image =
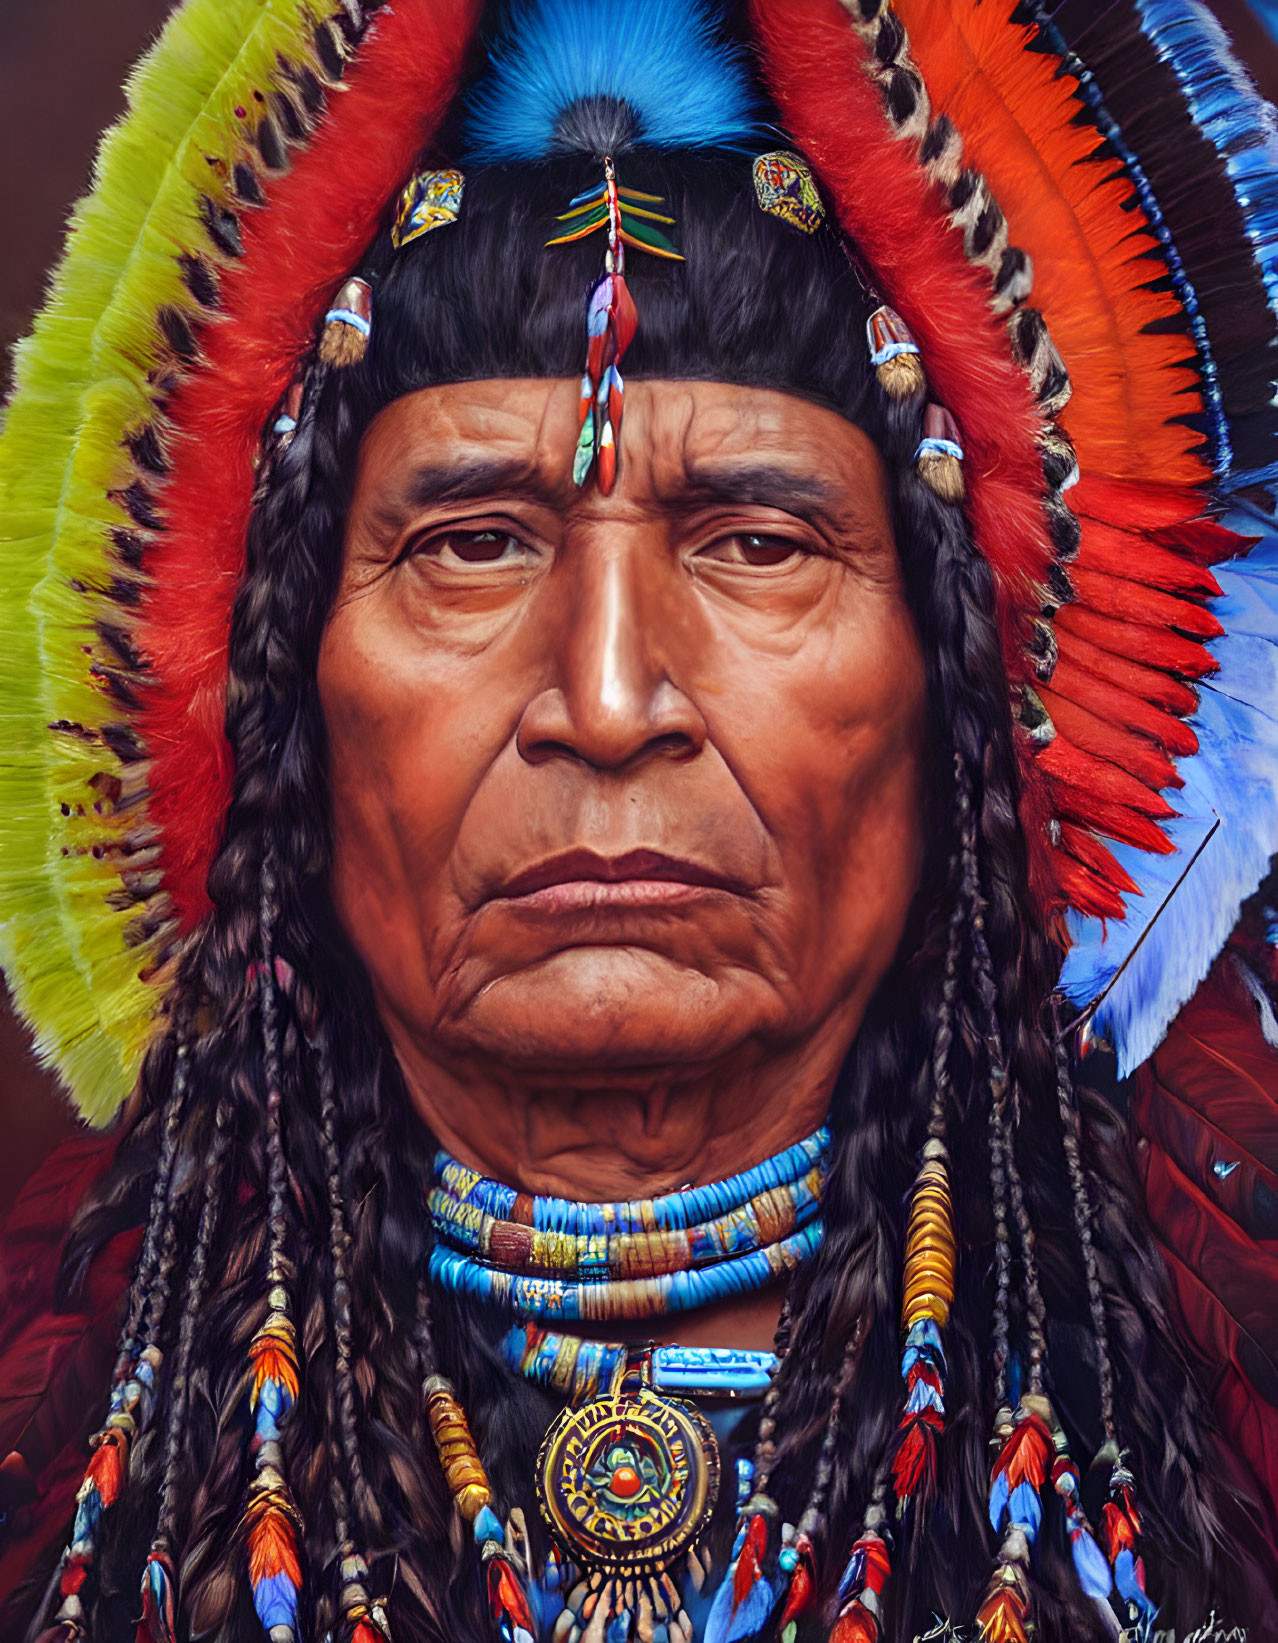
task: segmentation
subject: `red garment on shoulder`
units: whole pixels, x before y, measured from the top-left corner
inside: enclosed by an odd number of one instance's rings
[[[1134,1122],[1138,1134],[1137,1161],[1155,1239],[1169,1271],[1187,1339],[1207,1367],[1211,1395],[1233,1483],[1246,1489],[1269,1541],[1278,1548],[1278,1050],[1266,1041],[1259,1002],[1248,988],[1235,950],[1227,948],[1152,1057],[1135,1074]]]
[[[0,1514],[0,1636],[20,1635],[8,1601],[49,1557],[55,1557],[68,1527],[87,1460],[86,1439],[103,1416],[127,1286],[141,1240],[140,1229],[120,1234],[100,1252],[72,1309],[58,1312],[50,1307],[65,1238],[75,1211],[111,1162],[117,1137],[84,1131],[60,1145],[35,1174],[17,1200],[0,1233],[0,1454]]]

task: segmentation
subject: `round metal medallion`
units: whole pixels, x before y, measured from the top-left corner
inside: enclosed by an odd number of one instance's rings
[[[713,1509],[719,1486],[719,1454],[713,1431],[704,1417],[691,1405],[660,1396],[645,1388],[632,1393],[615,1393],[596,1398],[579,1409],[564,1409],[548,1429],[537,1459],[536,1484],[540,1509],[550,1529],[571,1559],[614,1573],[640,1573],[663,1568],[695,1542]]]

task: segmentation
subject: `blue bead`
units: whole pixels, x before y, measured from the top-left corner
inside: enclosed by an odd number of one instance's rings
[[[485,1505],[476,1516],[473,1526],[475,1540],[480,1544],[491,1541],[504,1542],[504,1533],[501,1523],[490,1507]]]

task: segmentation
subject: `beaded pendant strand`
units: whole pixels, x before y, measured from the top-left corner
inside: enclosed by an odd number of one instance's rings
[[[248,1577],[258,1618],[272,1643],[295,1643],[299,1633],[299,1605],[301,1586],[301,1519],[285,1477],[281,1431],[296,1403],[300,1382],[295,1328],[291,1317],[286,1246],[288,1181],[283,1147],[275,963],[271,947],[272,918],[263,916],[263,960],[257,967],[265,1062],[268,1177],[267,1315],[249,1347],[250,1405],[255,1425],[250,1449],[254,1470],[240,1524],[247,1547]],[[269,861],[263,871],[265,904],[271,890]]]
[[[661,197],[618,186],[612,158],[604,159],[604,181],[575,197],[557,221],[572,225],[546,243],[552,247],[583,239],[603,227],[608,238],[604,272],[590,292],[587,311],[587,357],[580,390],[578,439],[573,464],[573,482],[580,487],[596,467],[600,492],[609,495],[615,482],[624,396],[621,363],[638,327],[638,313],[625,278],[625,247],[629,245],[670,260],[684,260],[656,224],[672,225],[673,219],[650,208],[663,204]]]
[[[463,1410],[450,1380],[438,1374],[429,1374],[423,1384],[427,1418],[443,1474],[459,1514],[470,1527],[479,1550],[488,1605],[501,1643],[535,1643],[537,1632],[526,1591],[528,1568],[507,1549],[505,1532],[493,1506],[492,1490]]]
[[[189,1050],[181,1043],[176,1051],[173,1082],[167,1106],[146,1235],[131,1289],[128,1312],[118,1347],[106,1419],[90,1441],[92,1454],[76,1496],[71,1542],[62,1556],[57,1585],[60,1603],[52,1625],[40,1634],[39,1643],[74,1643],[83,1636],[83,1589],[93,1572],[103,1517],[119,1500],[126,1485],[131,1446],[149,1424],[163,1355],[158,1346],[167,1307],[169,1274],[163,1269],[160,1228],[169,1206],[178,1131],[184,1109],[189,1073]]]

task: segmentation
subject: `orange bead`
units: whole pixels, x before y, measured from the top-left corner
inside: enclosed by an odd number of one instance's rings
[[[610,1479],[609,1488],[611,1493],[621,1499],[629,1499],[638,1493],[642,1486],[642,1480],[635,1469],[628,1465],[621,1465],[614,1469]]]

